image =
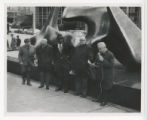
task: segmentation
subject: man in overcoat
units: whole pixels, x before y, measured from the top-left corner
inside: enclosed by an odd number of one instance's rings
[[[104,42],[101,42],[97,44],[97,47],[99,51],[97,54],[96,63],[99,63],[97,64],[101,65],[98,70],[99,73],[96,74],[101,74],[101,78],[99,78],[99,83],[101,87],[102,90],[101,93],[102,91],[101,96],[101,106],[102,106],[106,105],[109,99],[111,91],[113,85],[114,75],[114,57],[112,52],[108,50]]]
[[[44,38],[41,42],[40,46],[36,48],[36,53],[38,61],[38,67],[40,75],[40,84],[39,88],[40,88],[44,87],[44,83],[46,86],[47,91],[49,88],[49,83],[52,78],[52,74],[53,64],[52,65],[53,61],[53,49],[51,45],[47,43],[47,40],[45,39]]]
[[[76,95],[82,95],[80,96],[85,97],[87,96],[88,86],[88,66],[89,54],[90,50],[86,43],[86,39],[84,38],[80,38],[80,42],[78,46],[76,47],[75,48],[72,54],[71,61],[71,72],[72,70],[75,75],[75,85]]]

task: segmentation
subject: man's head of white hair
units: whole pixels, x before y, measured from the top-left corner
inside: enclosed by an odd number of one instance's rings
[[[42,39],[40,43],[42,45],[47,45],[47,39]]]
[[[81,45],[84,44],[86,44],[86,38],[83,36],[81,36],[79,40]]]
[[[99,42],[98,44],[97,42],[97,47],[106,47],[106,44],[103,42]]]
[[[99,52],[103,53],[107,51],[107,48],[105,43],[103,42],[99,42],[98,44],[97,42],[97,47],[99,50]]]

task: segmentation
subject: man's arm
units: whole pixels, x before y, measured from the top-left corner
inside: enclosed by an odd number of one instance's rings
[[[109,53],[107,59],[104,58],[103,62],[103,66],[109,68],[113,67],[114,63],[114,59],[113,54]]]
[[[19,50],[19,52],[18,57],[20,65],[21,64],[23,64],[22,58],[23,52],[21,47]]]

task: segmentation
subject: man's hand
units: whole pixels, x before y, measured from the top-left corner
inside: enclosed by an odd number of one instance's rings
[[[38,60],[36,58],[34,61],[34,66],[36,66],[37,68],[38,64]]]
[[[75,75],[75,73],[72,69],[71,71],[69,71],[70,76],[71,75]]]
[[[91,66],[89,67],[95,67],[97,66],[93,63],[89,65]]]
[[[88,61],[88,65],[89,63],[90,67],[96,67],[96,65],[89,60]]]
[[[24,64],[22,63],[24,62],[20,62],[20,65]]]
[[[99,53],[98,52],[99,58],[99,60],[102,62],[104,60],[103,56]]]

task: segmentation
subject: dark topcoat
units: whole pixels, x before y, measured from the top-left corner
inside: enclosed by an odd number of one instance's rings
[[[71,69],[75,71],[76,74],[81,74],[82,77],[82,75],[87,76],[88,74],[88,60],[90,56],[90,48],[85,44],[83,45],[81,45],[75,48],[74,49],[73,54],[71,58]]]
[[[113,54],[109,51],[104,52],[106,53],[100,54],[102,55],[104,59],[102,63],[102,88],[107,89],[111,89],[113,85],[114,75],[114,58]]]
[[[36,49],[36,53],[38,60],[38,67],[39,69],[48,70],[52,70],[53,66],[52,64],[53,62],[53,50],[52,46],[51,46],[47,44],[46,46],[40,46]]]

